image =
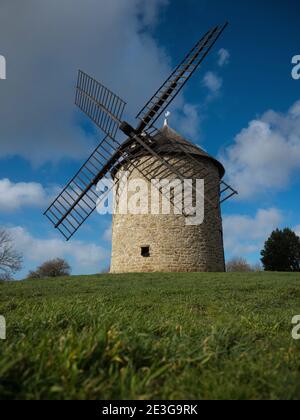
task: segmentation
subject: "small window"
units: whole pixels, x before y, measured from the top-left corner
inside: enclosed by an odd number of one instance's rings
[[[145,258],[151,257],[150,256],[150,247],[148,246],[145,246],[141,247],[141,256]]]

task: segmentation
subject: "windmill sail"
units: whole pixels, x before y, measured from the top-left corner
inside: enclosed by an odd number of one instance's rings
[[[184,59],[176,68],[166,81],[158,90],[138,114],[137,118],[141,120],[138,131],[142,131],[148,127],[153,125],[174,99],[203,61],[229,23],[227,23],[222,26],[217,26],[206,33]]]
[[[106,134],[112,138],[116,136],[126,104],[124,101],[105,87],[94,79],[83,72],[79,70],[76,92],[75,104]]]
[[[117,141],[113,141],[107,136],[95,150],[73,178],[67,185],[46,211],[45,214],[52,223],[63,235],[68,241],[91,214],[96,209],[97,203],[100,197],[97,188],[98,181],[106,176],[111,168],[113,164],[108,164],[120,145]],[[115,158],[115,162],[118,160]]]
[[[238,195],[238,192],[225,182],[223,181],[221,181],[220,186],[220,204],[222,204],[226,201],[228,200],[235,195]]]
[[[44,214],[68,241],[72,237],[85,221],[94,211],[97,207],[104,200],[114,187],[120,181],[116,178],[107,192],[98,191],[97,184],[105,178],[111,179],[111,173],[117,166],[121,165],[130,164],[139,170],[138,166],[131,162],[133,154],[136,156],[141,148],[138,143],[132,141],[128,141],[123,144],[106,136],[72,179],[48,208]]]
[[[159,153],[159,151],[156,152],[144,144],[144,138],[140,138],[139,142],[142,142],[144,147],[155,157],[157,162],[161,163],[155,168],[152,167],[149,173],[154,173],[161,178],[167,178],[171,173],[182,180],[192,177],[194,179],[206,179],[206,187],[209,191],[210,188],[215,189],[214,185],[210,185],[209,181],[210,177],[207,168],[199,166],[197,158],[194,155],[193,151],[189,145],[182,144],[177,141],[176,144],[176,148],[181,151],[174,160],[174,153],[171,153],[170,156],[166,156],[162,157]],[[228,184],[221,180],[220,183],[220,204],[221,204],[228,200],[233,196],[239,194]],[[149,128],[151,129],[146,130],[148,138],[155,138],[160,131],[154,127]],[[164,141],[169,144],[169,150],[172,151],[173,147],[172,141],[170,137],[165,137]],[[204,198],[212,208],[215,208],[215,204],[205,196]],[[190,166],[185,165],[187,161],[193,162],[194,164]],[[198,192],[193,186],[193,194]],[[172,203],[176,206],[176,203]]]
[[[55,227],[69,240],[96,208],[100,200],[105,198],[107,192],[100,197],[97,187],[99,181],[113,173],[115,183],[119,182],[115,175],[121,167],[135,167],[150,183],[155,173],[155,178],[166,178],[172,173],[179,179],[191,178],[191,169],[186,166],[187,158],[195,160],[193,153],[185,146],[179,145],[181,149],[171,156],[166,156],[157,149],[155,142],[155,136],[157,131],[153,125],[167,107],[174,99],[205,58],[226,27],[227,23],[222,26],[217,26],[206,33],[139,113],[140,125],[134,130],[130,125],[122,121],[122,117],[126,103],[120,98],[94,79],[83,72],[79,70],[75,104],[107,135],[77,173],[47,210],[45,214]],[[221,181],[221,187],[219,193],[214,186],[210,188],[221,196],[215,200],[205,199],[215,209],[217,203],[225,201],[236,193],[229,185]],[[198,165],[199,171],[194,166],[193,178],[206,178],[205,169]],[[115,138],[119,128],[129,136],[128,140],[122,143]],[[138,156],[145,157],[145,151],[148,158],[146,163],[143,159],[140,167]],[[180,209],[182,203],[176,203],[175,197],[171,199],[174,206]]]

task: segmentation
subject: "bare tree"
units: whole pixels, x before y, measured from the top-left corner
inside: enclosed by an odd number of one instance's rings
[[[249,264],[246,259],[239,257],[237,257],[232,259],[227,263],[226,267],[226,271],[229,272],[249,272],[253,271],[251,266]]]
[[[0,279],[4,280],[11,279],[12,275],[21,270],[22,266],[22,261],[23,261],[22,257],[15,249],[13,245],[13,241],[11,237],[8,232],[4,229],[0,228]]]
[[[255,272],[263,272],[264,270],[262,264],[258,262],[259,263],[257,263],[252,266],[252,270]]]

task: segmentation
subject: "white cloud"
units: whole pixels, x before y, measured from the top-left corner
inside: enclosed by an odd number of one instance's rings
[[[228,64],[230,59],[230,55],[229,51],[223,48],[218,51],[218,64],[221,68],[222,67]]]
[[[111,226],[105,230],[103,235],[102,238],[104,241],[111,242],[112,238],[112,226]]]
[[[176,113],[176,121],[174,117],[174,121],[175,127],[179,133],[186,137],[190,140],[199,140],[200,123],[201,121],[197,105],[188,104],[184,104],[182,108],[182,113]],[[172,124],[172,116],[171,118],[171,126]]]
[[[300,237],[300,225],[299,225],[295,227],[294,227],[293,231]]]
[[[264,243],[272,232],[274,230],[279,227],[283,219],[281,211],[275,208],[271,208],[269,209],[259,209],[254,217],[246,216],[248,215],[228,215],[224,217],[224,239],[226,252],[231,256],[246,256],[253,253],[258,252],[262,249]]]
[[[0,179],[0,211],[7,212],[15,211],[24,207],[36,207],[34,206],[40,207],[45,206],[49,202],[51,197],[57,192],[57,188],[45,189],[41,184],[32,182],[26,183],[27,182],[14,183],[7,179]]]
[[[239,197],[243,199],[247,199],[258,196],[262,193],[276,191],[280,190],[288,186],[293,174],[300,168],[300,100],[290,108],[286,114],[281,114],[274,111],[268,111],[261,117],[250,122],[248,127],[244,129],[236,136],[234,145],[226,149],[220,157],[224,164],[227,170],[227,175],[229,180],[239,192]]]
[[[218,94],[223,84],[223,82],[222,78],[221,78],[211,71],[206,73],[203,79],[203,85],[209,90],[211,94],[216,95]]]
[[[13,239],[17,250],[21,252],[27,265],[31,265],[33,270],[38,265],[48,260],[60,257],[65,258],[69,261],[75,273],[87,274],[100,272],[104,261],[110,256],[109,251],[93,243],[87,243],[83,241],[75,240],[68,242],[58,238],[45,239],[32,236],[24,227],[13,227],[8,229],[8,231]]]
[[[0,113],[1,134],[0,157],[19,155],[37,164],[47,161],[57,161],[65,157],[80,159],[88,154],[88,149],[94,141],[94,137],[85,133],[78,125],[80,112],[76,113],[74,103],[76,76],[79,68],[92,75],[127,101],[129,117],[133,116],[171,72],[170,59],[152,36],[153,28],[168,0],[84,0],[73,0],[38,2],[34,0],[18,3],[18,14],[14,2],[5,1],[1,6],[0,23],[1,47],[5,53],[8,64],[8,76],[6,82],[1,84]]]
[[[140,5],[142,8],[142,13],[143,24],[146,26],[150,26],[156,23],[158,18],[159,13],[160,13],[163,8],[164,7],[168,5],[169,1],[170,0],[159,0],[157,3],[157,0],[155,1],[145,1]]]

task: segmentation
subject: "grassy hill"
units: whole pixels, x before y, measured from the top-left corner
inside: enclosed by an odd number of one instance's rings
[[[55,399],[236,399],[298,399],[300,395],[300,342],[291,339],[292,317],[300,313],[300,275],[272,273],[252,274],[163,274],[75,277],[0,284],[0,315],[6,316],[8,331],[7,341],[0,341],[0,398]]]

